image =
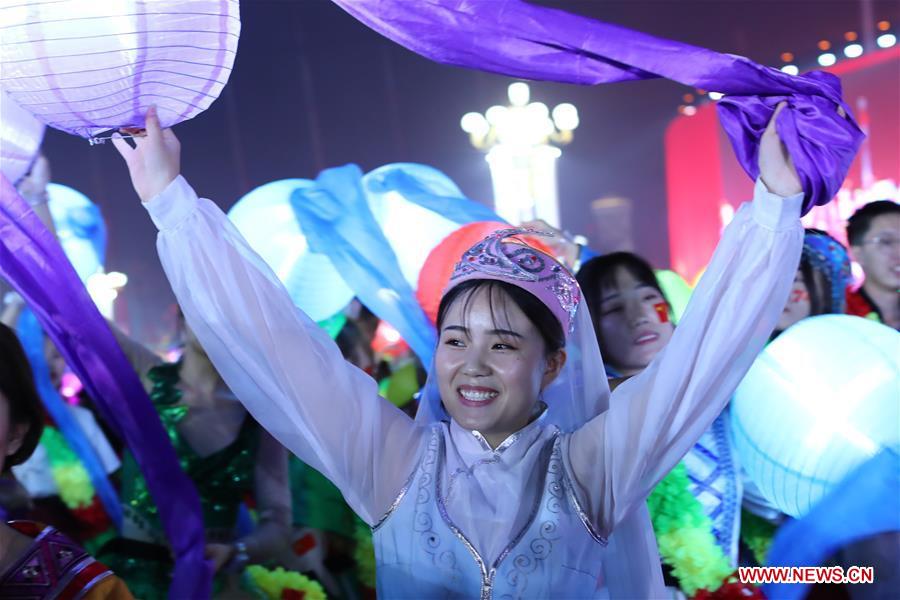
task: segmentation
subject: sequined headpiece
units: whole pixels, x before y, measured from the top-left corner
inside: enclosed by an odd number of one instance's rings
[[[807,230],[805,233],[802,252],[802,260],[806,261],[815,269],[823,274],[827,280],[830,287],[831,307],[832,312],[839,313],[844,313],[846,289],[851,279],[851,273],[849,257],[846,249],[839,242],[828,235],[820,232]]]
[[[445,293],[462,282],[475,279],[487,279],[507,282],[526,290],[544,303],[559,320],[567,334],[573,333],[576,312],[581,299],[581,291],[573,275],[554,258],[521,242],[505,240],[517,235],[548,235],[534,230],[511,228],[496,231],[467,250],[455,267]]]

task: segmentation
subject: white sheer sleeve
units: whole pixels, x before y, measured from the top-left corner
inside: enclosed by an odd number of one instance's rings
[[[742,206],[725,232],[671,340],[643,372],[618,386],[611,396],[609,409],[572,434],[568,444],[569,466],[576,482],[576,496],[596,534],[605,538],[636,504],[642,502],[660,479],[674,467],[718,415],[768,339],[784,307],[799,261],[803,236],[799,218],[802,194],[785,199],[772,195],[758,179],[753,202]]]
[[[345,361],[337,347],[319,327],[291,303],[289,295],[267,264],[253,251],[221,210],[209,200],[200,199],[180,175],[160,194],[145,204],[159,230],[157,245],[162,265],[188,322],[224,380],[256,420],[290,451],[334,482],[354,510],[371,525],[384,514],[413,470],[422,433],[409,417],[379,396],[375,381]]]

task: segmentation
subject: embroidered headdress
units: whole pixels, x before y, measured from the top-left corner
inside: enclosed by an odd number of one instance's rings
[[[567,335],[573,332],[577,309],[581,299],[581,291],[573,275],[554,258],[517,240],[513,236],[542,234],[533,230],[509,228],[494,232],[467,250],[455,267],[445,293],[462,282],[474,279],[488,279],[506,282],[520,287],[535,296],[545,304],[558,319]]]

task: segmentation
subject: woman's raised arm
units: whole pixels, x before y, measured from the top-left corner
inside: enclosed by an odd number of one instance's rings
[[[611,396],[610,409],[572,434],[568,448],[569,465],[576,482],[576,493],[597,535],[605,538],[638,502],[642,502],[661,478],[674,467],[718,415],[768,339],[784,307],[799,261],[803,237],[799,216],[803,194],[797,174],[773,127],[780,109],[775,114],[763,138],[760,157],[761,177],[756,183],[753,203],[743,205],[725,232],[670,342],[644,371],[618,386]]]
[[[134,149],[119,137],[113,141],[126,161],[135,188],[160,231],[157,244],[161,262],[186,319],[222,377],[256,420],[289,450],[331,479],[341,490],[349,504],[371,525],[384,514],[414,468],[421,432],[408,416],[378,396],[376,383],[362,371],[344,361],[339,349],[325,333],[293,304],[286,290],[266,263],[251,248],[219,208],[209,200],[199,198],[180,174],[180,145],[171,130],[161,130],[154,110],[148,113],[146,136],[136,137]]]

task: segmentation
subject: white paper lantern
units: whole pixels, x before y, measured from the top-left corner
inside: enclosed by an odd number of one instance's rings
[[[53,183],[47,184],[48,204],[53,222],[57,232],[57,236],[66,254],[82,281],[86,283],[92,275],[102,271],[105,258],[106,238],[106,227],[99,208],[80,192],[64,185]]]
[[[0,169],[9,181],[15,185],[29,170],[39,150],[45,128],[44,124],[39,121],[29,112],[21,108],[5,93],[0,90]]]
[[[842,315],[828,315],[806,319],[789,328],[761,353],[736,392],[731,406],[732,430],[741,465],[766,498],[785,514],[801,517],[851,470],[886,447],[897,448],[900,443],[900,333],[868,319]]]
[[[330,260],[326,255],[311,252],[290,204],[291,192],[300,187],[311,187],[313,182],[301,179],[288,179],[268,183],[253,190],[240,199],[227,213],[230,219],[252,247],[272,269],[288,290],[294,303],[315,321],[322,321],[334,315],[349,304],[354,295]]]
[[[396,190],[385,190],[381,182],[395,172],[400,171],[409,176],[431,194],[451,198],[464,198],[463,194],[451,179],[440,171],[425,165],[410,163],[399,163],[382,166],[363,176],[363,184],[372,212],[397,256],[402,273],[413,289],[418,286],[419,273],[430,251],[446,237],[459,228],[460,224],[450,220],[409,200]]]
[[[210,106],[227,82],[236,53],[240,28],[238,0],[18,0],[0,0],[0,86],[21,106],[52,127],[87,138],[107,130],[123,127],[143,127],[146,110],[155,103],[164,128],[192,118]]]

